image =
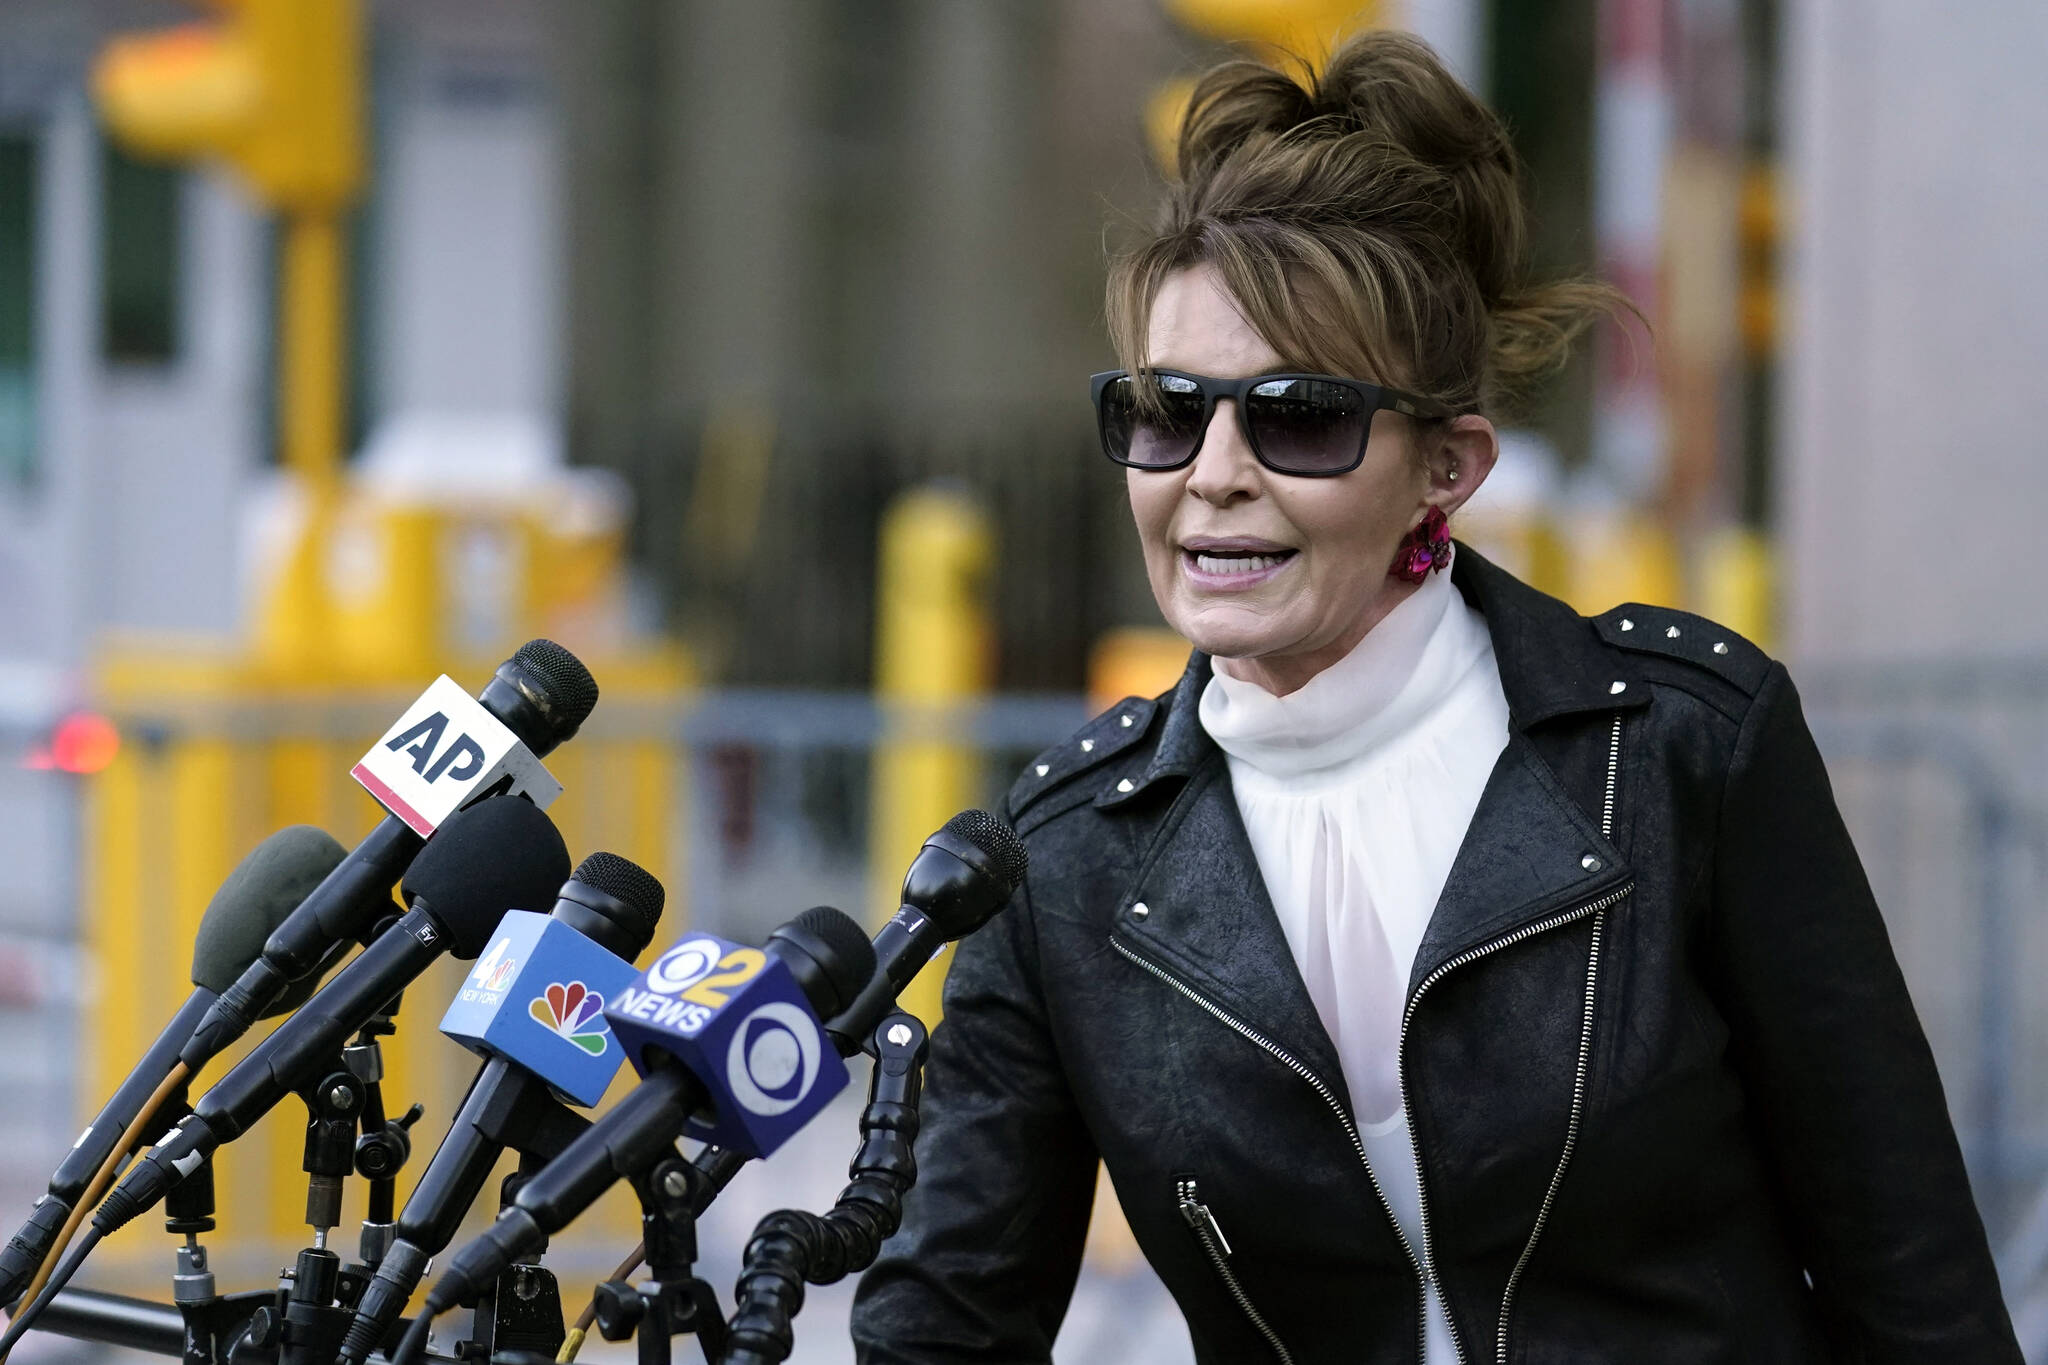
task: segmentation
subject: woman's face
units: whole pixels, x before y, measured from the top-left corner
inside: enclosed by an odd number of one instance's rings
[[[1482,418],[1458,418],[1437,451],[1419,451],[1412,420],[1390,411],[1375,412],[1363,462],[1335,478],[1277,475],[1259,464],[1245,441],[1232,400],[1219,402],[1193,462],[1172,471],[1127,470],[1127,487],[1152,590],[1169,625],[1231,673],[1285,695],[1347,652],[1414,587],[1388,574],[1400,541],[1434,503],[1449,513],[1491,466],[1492,428]],[[1151,311],[1148,364],[1226,379],[1290,369],[1244,319],[1212,266],[1200,265],[1173,274],[1162,284]],[[1454,462],[1460,471],[1456,483],[1444,476]]]

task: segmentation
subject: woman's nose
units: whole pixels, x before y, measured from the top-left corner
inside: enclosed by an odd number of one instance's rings
[[[1259,488],[1259,466],[1245,439],[1237,417],[1235,400],[1223,399],[1216,404],[1204,433],[1200,448],[1190,468],[1187,483],[1188,493],[1220,507],[1232,501],[1256,496]]]

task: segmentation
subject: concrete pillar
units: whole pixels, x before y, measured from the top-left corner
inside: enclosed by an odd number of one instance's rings
[[[1812,0],[1789,7],[1787,126],[1791,129],[1789,342],[1778,477],[1778,521],[1787,564],[1788,645],[1810,658],[2041,652],[2048,647],[2047,463],[2038,398],[2048,346],[2048,257],[2041,252],[2040,224],[2048,214],[2048,182],[2038,172],[2048,124],[2036,68],[2048,41],[2048,8],[2025,0],[1955,7],[1933,25],[1914,0]]]

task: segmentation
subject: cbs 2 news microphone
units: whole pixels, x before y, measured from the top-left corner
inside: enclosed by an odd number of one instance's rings
[[[357,779],[383,785],[393,817],[351,854],[312,830],[246,862],[215,902],[240,951],[215,950],[194,968],[195,995],[137,1071],[161,1070],[164,1057],[226,1045],[198,1037],[230,992],[233,1028],[286,1000],[300,1007],[274,1034],[189,1105],[185,1058],[129,1118],[136,1078],[109,1104],[108,1179],[150,1123],[178,1120],[94,1214],[92,1230],[0,1338],[0,1357],[40,1315],[52,1330],[200,1360],[350,1362],[397,1343],[404,1303],[507,1147],[522,1157],[498,1226],[458,1256],[405,1341],[417,1353],[433,1316],[458,1300],[480,1309],[459,1357],[528,1365],[559,1350],[569,1360],[593,1317],[610,1337],[635,1330],[665,1358],[671,1334],[698,1331],[714,1358],[783,1359],[794,1303],[769,1296],[767,1356],[745,1348],[765,1268],[750,1264],[731,1331],[717,1317],[715,1294],[691,1273],[695,1217],[751,1157],[769,1155],[847,1084],[841,1056],[866,1045],[881,1058],[848,1193],[828,1215],[781,1214],[853,1243],[858,1269],[872,1259],[915,1172],[909,1158],[924,1033],[907,1015],[889,1019],[896,993],[939,948],[993,916],[1022,876],[1022,846],[1001,822],[972,811],[932,837],[906,879],[903,909],[873,944],[841,913],[822,907],[777,930],[764,950],[689,934],[636,978],[628,962],[649,942],[662,905],[659,882],[621,858],[594,854],[563,884],[568,855],[539,807],[561,791],[532,758],[574,732],[596,697],[590,682],[575,706],[535,686],[515,656],[476,701],[442,678],[358,764]],[[211,1156],[292,1093],[308,1104],[308,1220],[316,1235],[280,1289],[219,1295],[196,1233],[211,1230]],[[478,960],[443,1020],[444,1031],[485,1059],[460,1111],[399,1216],[391,1190],[417,1109],[395,1123],[384,1118],[374,1051],[404,988],[441,951]],[[630,1181],[646,1205],[648,1284],[604,1284],[566,1344],[552,1280],[526,1263],[541,1247],[519,1230],[564,1225],[617,1179]],[[63,1288],[100,1238],[160,1200],[182,1237],[172,1305]],[[347,1173],[371,1177],[371,1208],[356,1263],[344,1266],[326,1244]],[[592,1103],[628,1056],[644,1081],[596,1125],[570,1107]],[[86,1188],[62,1237],[8,1250],[31,1265],[54,1253],[105,1188]],[[366,950],[316,993],[311,986],[354,940]],[[497,1294],[498,1276],[547,1287],[544,1296]],[[803,1246],[765,1273],[806,1275]],[[673,1144],[684,1133],[711,1143],[686,1164]],[[531,746],[507,717],[552,725]],[[393,913],[389,883],[403,875],[406,911]],[[75,1149],[62,1185],[77,1189]],[[476,712],[514,733],[510,746]]]

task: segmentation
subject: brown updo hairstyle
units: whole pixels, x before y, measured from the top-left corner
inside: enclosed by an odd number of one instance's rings
[[[1176,174],[1155,233],[1112,264],[1107,291],[1108,326],[1124,369],[1145,369],[1150,307],[1164,279],[1201,262],[1214,266],[1248,321],[1290,368],[1388,383],[1435,399],[1456,413],[1490,412],[1525,398],[1534,384],[1562,366],[1577,335],[1601,314],[1629,306],[1618,290],[1586,279],[1530,282],[1518,160],[1502,121],[1456,80],[1426,43],[1407,34],[1367,30],[1341,46],[1319,74],[1303,62],[1290,71],[1246,59],[1211,69],[1196,85],[1179,131]]]

